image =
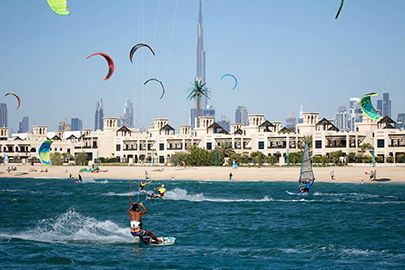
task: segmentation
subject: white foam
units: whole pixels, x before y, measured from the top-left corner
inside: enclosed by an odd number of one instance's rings
[[[358,193],[352,192],[354,193],[328,193],[314,192],[313,195],[316,196],[345,196],[352,197],[369,198],[374,198],[381,197],[381,196],[376,194]]]
[[[134,242],[133,238],[130,234],[129,229],[120,227],[112,221],[107,220],[103,221],[99,221],[94,218],[85,216],[78,213],[72,208],[55,219],[46,219],[39,222],[35,229],[23,232],[7,233],[1,233],[0,238],[15,238],[34,241],[45,242],[88,242],[111,243],[127,243]]]
[[[168,200],[180,200],[198,202],[206,201],[211,202],[268,202],[273,200],[271,199],[266,196],[260,199],[237,199],[215,198],[211,198],[205,197],[203,193],[193,194],[188,194],[187,190],[182,189],[177,187],[174,189],[166,192],[164,198]]]

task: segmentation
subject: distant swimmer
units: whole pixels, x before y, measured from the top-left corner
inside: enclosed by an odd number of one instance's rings
[[[131,234],[135,237],[139,237],[142,242],[148,243],[148,241],[143,237],[148,236],[154,241],[154,243],[162,244],[162,240],[159,240],[152,232],[148,230],[144,230],[142,227],[142,216],[148,212],[147,208],[146,208],[142,202],[140,203],[133,203],[131,207],[128,210],[128,214],[130,218],[130,228]],[[142,210],[139,209],[142,208]]]

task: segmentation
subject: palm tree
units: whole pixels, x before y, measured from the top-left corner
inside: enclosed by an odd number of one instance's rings
[[[197,119],[200,115],[201,105],[201,98],[204,97],[210,98],[210,92],[208,88],[206,87],[206,83],[203,83],[200,79],[196,79],[193,84],[191,88],[188,89],[188,94],[187,98],[191,101],[191,100],[195,100],[196,102],[196,107],[197,111],[196,115]],[[198,126],[198,121],[196,124],[197,128]]]
[[[221,161],[222,160],[225,158],[231,157],[231,155],[235,153],[234,149],[232,147],[232,143],[228,141],[224,142],[221,142],[219,146],[218,145],[217,149],[219,153]]]

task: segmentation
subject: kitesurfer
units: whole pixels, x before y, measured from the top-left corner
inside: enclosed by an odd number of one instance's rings
[[[144,230],[142,227],[142,218],[148,211],[147,209],[142,202],[140,203],[133,203],[131,207],[128,210],[128,214],[130,218],[130,228],[131,234],[135,237],[139,237],[142,242],[148,243],[148,242],[144,237],[144,236],[148,236],[156,243],[161,244],[163,240],[159,240],[152,232],[148,230]]]
[[[142,180],[141,181],[139,185],[139,189],[140,191],[144,190],[144,189],[147,184],[147,182]]]
[[[158,197],[162,199],[166,191],[166,189],[163,183],[158,189],[159,194]]]

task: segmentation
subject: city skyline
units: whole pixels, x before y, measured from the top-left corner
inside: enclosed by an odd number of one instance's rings
[[[104,110],[106,116],[120,116],[122,112],[122,100],[127,96],[134,100],[135,127],[147,127],[153,118],[164,117],[171,119],[173,127],[187,124],[192,103],[186,99],[186,92],[195,76],[195,35],[199,1],[122,1],[119,6],[101,0],[100,11],[95,14],[90,3],[80,3],[71,8],[72,14],[65,18],[55,16],[46,4],[28,3],[23,11],[15,1],[1,1],[0,6],[0,20],[4,26],[0,31],[3,38],[0,47],[3,63],[0,69],[3,91],[14,89],[22,98],[22,107],[15,111],[9,100],[8,121],[11,129],[16,130],[22,117],[29,116],[32,125],[47,125],[55,131],[59,119],[82,118],[85,128],[93,128],[94,116],[93,104],[98,98],[108,101]],[[401,12],[405,6],[404,1],[391,1],[389,5],[376,1],[358,1],[345,4],[345,11],[336,22],[333,17],[337,4],[330,2],[269,1],[233,2],[204,0],[202,4],[204,8],[204,49],[210,52],[207,58],[207,83],[212,92],[211,104],[215,106],[217,114],[232,120],[235,106],[242,104],[250,108],[250,113],[264,113],[268,119],[284,120],[288,112],[296,111],[300,104],[304,104],[305,111],[318,111],[328,119],[333,119],[338,105],[345,104],[347,99],[354,96],[360,97],[367,92],[390,93],[393,119],[405,110],[405,100],[401,98],[404,85],[401,74],[405,71],[402,49],[405,21]],[[113,56],[117,69],[110,81],[103,81],[101,77],[105,70],[103,60],[89,62],[83,58],[93,51],[104,51]],[[135,64],[131,64],[127,58],[129,47],[138,42],[145,42],[151,45],[157,53],[156,58],[142,51],[137,54]],[[164,99],[159,100],[159,93],[143,88],[143,81],[151,75],[161,78],[167,89]],[[233,91],[228,81],[219,79],[225,73],[234,73],[238,78],[238,88]],[[26,39],[31,40],[35,53],[28,55],[21,54]],[[116,21],[104,20],[110,13],[118,16]],[[45,110],[52,113],[44,113],[43,100],[47,100]]]

